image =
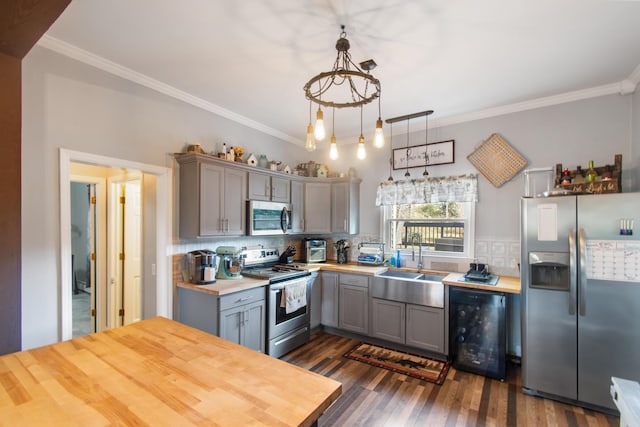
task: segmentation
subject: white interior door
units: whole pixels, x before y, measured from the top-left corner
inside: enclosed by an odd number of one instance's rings
[[[142,292],[141,279],[142,256],[141,251],[142,245],[141,230],[142,232],[141,220],[142,216],[141,207],[141,179],[133,180],[123,184],[125,201],[122,205],[124,208],[123,214],[124,220],[124,237],[123,242],[124,246],[123,279],[123,293],[124,325],[141,320],[141,296]]]
[[[129,174],[109,178],[109,225],[110,229],[109,246],[109,280],[108,303],[109,323],[110,327],[120,326],[134,322],[141,319],[141,277],[142,228],[141,223],[141,179],[140,174]]]

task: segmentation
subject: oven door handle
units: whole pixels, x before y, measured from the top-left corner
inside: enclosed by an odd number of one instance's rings
[[[286,235],[290,220],[290,216],[288,211],[286,207],[284,207],[281,212],[280,219],[280,223],[281,229],[284,234]]]

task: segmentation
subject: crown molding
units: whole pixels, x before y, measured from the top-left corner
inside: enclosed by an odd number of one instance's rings
[[[87,51],[48,35],[44,35],[39,41],[37,45],[94,67],[106,72],[136,83],[161,93],[251,128],[293,144],[303,146],[304,142],[294,137],[227,109],[152,78]]]
[[[436,119],[430,122],[434,128],[457,124],[509,114],[519,112],[562,104],[586,99],[615,94],[628,94],[622,92],[623,82],[619,82],[571,92],[562,94],[539,98],[518,103],[510,104],[459,115],[440,119]]]
[[[120,77],[136,83],[248,127],[302,147],[305,143],[299,139],[195,96],[164,83],[58,39],[45,34],[39,41],[38,45]],[[521,102],[438,119],[429,120],[429,128],[436,128],[478,120],[571,102],[613,94],[626,95],[633,93],[640,82],[640,65],[638,65],[628,78],[618,82],[586,89]],[[420,123],[412,131],[425,129]],[[404,134],[400,130],[397,134]]]

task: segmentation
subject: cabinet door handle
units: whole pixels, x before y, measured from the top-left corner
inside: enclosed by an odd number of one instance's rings
[[[252,296],[246,296],[248,297],[243,297],[237,300],[236,302],[243,302],[248,300],[252,298]]]

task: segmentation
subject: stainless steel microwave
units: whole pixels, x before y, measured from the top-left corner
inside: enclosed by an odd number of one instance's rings
[[[292,229],[291,220],[291,205],[286,203],[282,203],[266,201],[247,200],[247,235],[274,235],[285,234]]]

